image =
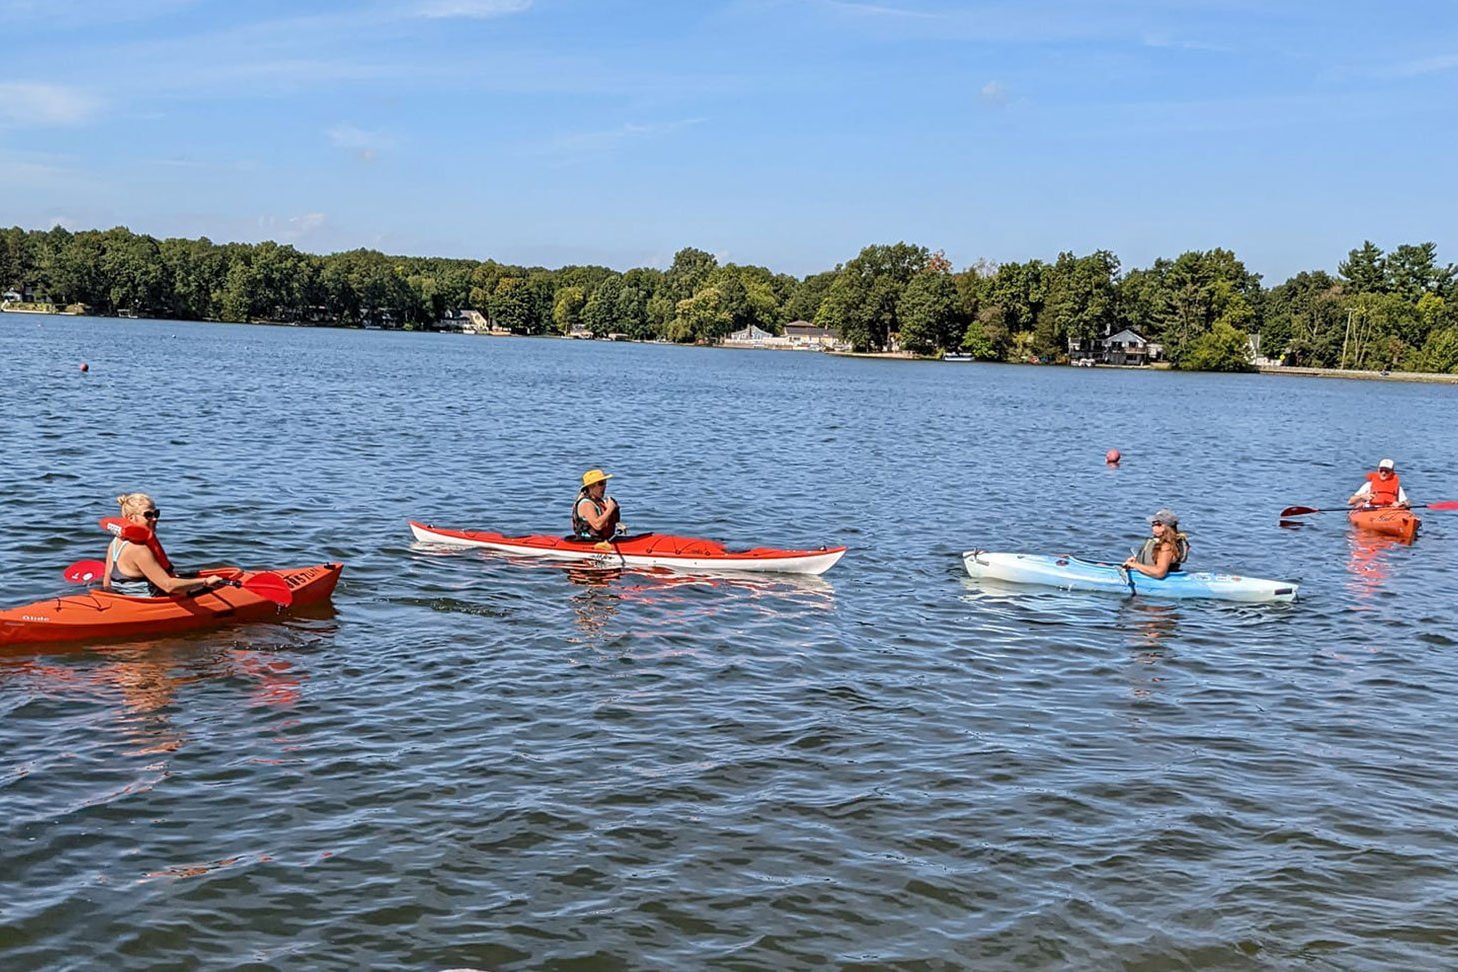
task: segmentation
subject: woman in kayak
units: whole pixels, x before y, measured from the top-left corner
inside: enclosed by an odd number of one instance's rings
[[[592,469],[582,475],[582,484],[573,507],[572,520],[573,536],[578,539],[598,541],[611,540],[619,529],[620,509],[615,499],[606,496],[606,481],[613,477],[599,469]]]
[[[180,578],[176,576],[155,532],[160,513],[151,497],[143,493],[129,493],[117,497],[123,519],[128,527],[109,544],[102,587],[124,595],[139,596],[159,596],[217,587],[228,582],[225,578],[215,575],[199,578]]]
[[[1348,500],[1350,506],[1382,507],[1408,507],[1410,504],[1396,473],[1394,460],[1385,457],[1379,463],[1377,472],[1367,474],[1366,481]]]
[[[1135,570],[1154,579],[1162,579],[1172,572],[1181,570],[1189,551],[1188,538],[1178,530],[1178,519],[1175,513],[1168,509],[1161,509],[1150,518],[1152,535],[1144,543],[1138,552],[1123,563],[1124,569]]]

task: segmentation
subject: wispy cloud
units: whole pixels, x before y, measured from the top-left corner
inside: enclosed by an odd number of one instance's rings
[[[587,154],[611,150],[627,142],[653,136],[669,133],[702,123],[704,118],[690,118],[671,122],[651,123],[626,123],[615,129],[562,134],[553,139],[546,147],[551,152],[564,155]]]
[[[1144,46],[1152,48],[1200,51],[1216,53],[1231,53],[1234,49],[1228,46],[1202,41],[1182,39],[1178,39],[1165,32],[1146,32],[1141,39]]]
[[[333,146],[352,152],[359,159],[366,162],[374,161],[380,151],[393,147],[396,143],[394,137],[385,132],[364,130],[348,123],[339,123],[325,130],[325,135]]]
[[[992,79],[980,89],[979,97],[982,102],[996,107],[1003,107],[1009,102],[1010,94],[1006,86],[1001,82]]]
[[[81,89],[52,84],[32,82],[2,82],[0,86],[0,121],[18,125],[61,126],[80,124],[90,119],[101,106],[100,100]]]
[[[0,24],[23,24],[29,29],[67,29],[77,27],[95,27],[102,24],[147,20],[167,15],[194,4],[197,0],[0,0]]]
[[[1396,78],[1411,78],[1447,72],[1458,69],[1458,54],[1449,54],[1411,60],[1388,65],[1373,72],[1377,77]]]
[[[940,19],[942,15],[932,12],[892,5],[864,2],[860,0],[817,0],[822,6],[845,12],[864,16],[906,18],[926,20]]]
[[[487,19],[505,16],[525,12],[533,5],[533,0],[422,0],[413,7],[414,15],[427,18],[454,18]]]
[[[281,219],[275,216],[263,216],[258,219],[258,225],[265,238],[269,238],[290,243],[299,242],[314,235],[327,224],[326,214],[319,212],[311,212]]]

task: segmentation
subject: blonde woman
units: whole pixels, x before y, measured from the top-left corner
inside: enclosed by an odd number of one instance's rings
[[[1123,567],[1156,579],[1162,579],[1172,572],[1180,570],[1189,552],[1189,542],[1185,534],[1179,532],[1178,516],[1170,509],[1161,509],[1150,518],[1152,535],[1144,542],[1139,551],[1124,562]]]
[[[120,594],[135,596],[162,596],[217,587],[227,582],[223,577],[181,578],[175,576],[171,563],[156,536],[156,526],[160,513],[152,498],[144,493],[129,493],[116,497],[122,513],[119,521],[108,521],[118,526],[112,531],[118,534],[108,548],[102,587]]]

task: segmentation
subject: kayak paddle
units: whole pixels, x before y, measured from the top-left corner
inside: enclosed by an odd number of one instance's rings
[[[1361,509],[1365,507],[1315,508],[1304,506],[1292,506],[1281,510],[1280,518],[1285,518],[1324,512],[1348,512],[1353,509]],[[1458,501],[1440,501],[1431,503],[1410,506],[1406,509],[1454,510],[1458,510]]]
[[[282,576],[270,571],[253,573],[241,581],[233,580],[228,581],[228,586],[237,586],[275,604],[286,607],[293,603],[293,593]],[[71,564],[63,573],[64,579],[71,583],[84,584],[100,579],[105,574],[105,563],[95,560],[84,560]]]
[[[86,583],[100,578],[105,573],[105,563],[98,560],[83,560],[70,565],[63,573],[64,579],[71,583]]]

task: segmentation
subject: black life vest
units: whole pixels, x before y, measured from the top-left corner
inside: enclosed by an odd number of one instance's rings
[[[592,503],[596,512],[601,515],[605,507],[605,503],[594,500],[587,494],[588,487],[583,487],[579,492],[572,508],[572,530],[575,537],[593,540],[607,540],[612,538],[616,533],[620,510],[615,509],[601,531],[595,531],[584,517],[579,514],[580,503],[585,499]]]

